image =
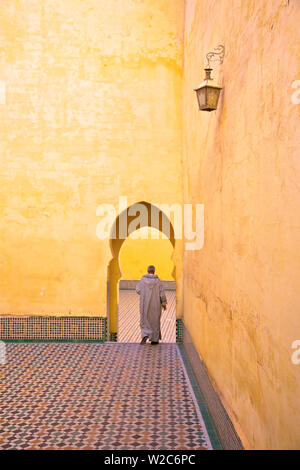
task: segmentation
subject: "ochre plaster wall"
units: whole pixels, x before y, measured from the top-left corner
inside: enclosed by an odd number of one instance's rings
[[[180,0],[66,0],[59,2],[48,0],[2,0],[0,8],[0,74],[1,88],[0,111],[0,234],[0,314],[107,315],[107,266],[112,256],[108,240],[101,241],[96,236],[97,219],[96,210],[101,203],[114,204],[118,215],[119,195],[127,196],[129,205],[142,200],[152,203],[181,203],[182,194],[181,173],[182,142],[181,125],[182,83],[182,47],[184,2]],[[177,281],[181,280],[181,250],[176,255]]]
[[[292,104],[293,82],[300,79],[299,33],[300,3],[296,0],[253,1],[239,0],[205,1],[186,0],[184,51],[183,107],[184,163],[184,201],[205,204],[205,238],[203,250],[196,252],[186,252],[184,258],[184,322],[230,413],[251,447],[257,449],[300,448],[300,366],[292,363],[292,342],[300,337],[299,293],[300,271],[299,183],[300,177],[299,142],[299,104]],[[214,70],[212,75],[223,87],[217,112],[198,112],[194,89],[203,79],[206,54],[220,44],[225,44],[226,54],[222,65],[212,64]]]
[[[120,250],[119,259],[120,268],[122,275],[121,279],[128,280],[138,280],[145,274],[147,274],[147,268],[150,264],[155,266],[156,272],[160,279],[164,280],[175,281],[172,275],[174,268],[174,264],[172,259],[174,248],[169,239],[162,233],[157,231],[156,229],[144,228],[132,233],[124,242]],[[149,237],[147,238],[135,238],[138,236]],[[155,236],[159,236],[161,239],[154,239]]]
[[[184,320],[199,354],[203,358],[228,410],[252,448],[299,448],[300,367],[291,362],[291,343],[300,336],[298,287],[300,267],[299,252],[299,136],[299,105],[292,103],[292,83],[299,78],[299,28],[300,6],[298,0],[223,0],[219,1],[189,0],[66,0],[59,2],[48,0],[2,0],[0,10],[0,308],[0,314],[106,315],[107,267],[112,257],[109,241],[96,238],[97,208],[102,203],[114,204],[118,212],[119,195],[127,196],[129,206],[142,200],[155,204],[182,203],[182,186],[185,203],[205,203],[205,241],[202,251],[186,252],[184,256]],[[223,86],[218,111],[210,113],[199,113],[193,89],[202,81],[205,54],[219,44],[225,44],[226,53],[223,65],[216,67],[212,75]],[[176,269],[178,317],[181,315],[182,243],[177,241],[173,258]],[[184,75],[182,69],[184,4],[185,8]],[[184,172],[181,166],[183,149]]]

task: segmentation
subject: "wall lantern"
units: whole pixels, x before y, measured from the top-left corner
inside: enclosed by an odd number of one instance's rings
[[[222,88],[214,84],[211,76],[212,68],[210,68],[210,62],[215,60],[219,60],[219,63],[223,63],[223,60],[225,52],[225,48],[223,45],[219,45],[215,50],[219,52],[210,52],[206,55],[207,61],[207,67],[203,70],[205,70],[205,78],[203,82],[194,90],[197,95],[199,110],[204,111],[212,111],[217,109],[220,92]],[[213,58],[216,56],[216,59]]]

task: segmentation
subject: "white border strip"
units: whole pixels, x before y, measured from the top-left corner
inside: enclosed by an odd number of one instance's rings
[[[203,430],[204,437],[207,443],[208,450],[213,450],[213,448],[207,431],[206,426],[201,413],[198,403],[196,398],[188,375],[181,355],[180,350],[178,345],[176,345],[176,350],[179,357],[184,374],[194,403],[196,410],[197,415],[201,426]]]

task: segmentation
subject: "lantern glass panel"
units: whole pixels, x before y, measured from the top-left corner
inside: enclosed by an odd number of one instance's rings
[[[220,93],[220,89],[216,88],[208,87],[207,94],[207,108],[214,110],[217,109],[217,106]]]
[[[197,95],[198,99],[199,109],[202,109],[206,107],[207,97],[206,88],[202,88],[197,90]]]

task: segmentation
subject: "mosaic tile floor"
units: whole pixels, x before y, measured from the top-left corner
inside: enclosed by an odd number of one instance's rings
[[[140,321],[139,314],[139,295],[133,290],[120,290],[119,297],[118,335],[118,341],[123,342],[140,342],[141,338],[139,322]],[[168,302],[166,311],[162,311],[161,321],[162,343],[176,343],[176,291],[166,291],[167,302]]]
[[[146,345],[114,343],[6,343],[6,364],[0,366],[0,449],[152,449],[194,449],[212,449],[209,427],[205,425],[180,353],[180,348],[175,344]]]

